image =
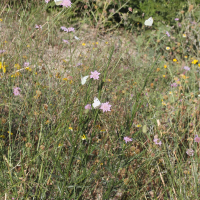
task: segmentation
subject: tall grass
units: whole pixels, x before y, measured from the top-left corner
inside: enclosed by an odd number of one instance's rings
[[[199,103],[199,48],[197,39],[199,22],[191,23],[186,17],[181,21],[181,26],[171,27],[162,26],[155,32],[152,27],[140,30],[142,35],[133,35],[126,31],[118,29],[103,36],[91,28],[84,28],[82,23],[72,24],[66,17],[71,8],[64,8],[57,12],[53,7],[51,12],[47,14],[45,1],[42,6],[32,9],[30,13],[10,7],[5,4],[1,5],[0,27],[1,31],[0,74],[1,81],[0,92],[0,193],[2,199],[176,199],[199,199],[199,138]],[[111,111],[103,112],[102,107],[94,109],[92,105],[96,96],[102,104],[108,102],[111,106]],[[74,27],[75,31],[66,32],[61,30],[61,26]],[[99,78],[95,80],[89,75],[96,70],[100,73]],[[89,76],[84,86],[81,83],[81,76]],[[91,109],[85,109],[86,104],[91,104]],[[152,34],[146,35],[147,29]],[[165,32],[170,31],[170,38]],[[82,22],[89,21],[86,17]],[[36,24],[43,27],[36,28]],[[195,43],[192,38],[197,38]],[[75,36],[80,39],[76,41]],[[165,49],[170,46],[170,50]]]

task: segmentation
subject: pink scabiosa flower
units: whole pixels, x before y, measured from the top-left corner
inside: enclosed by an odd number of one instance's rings
[[[51,0],[45,0],[46,4],[47,3]]]
[[[7,50],[0,50],[0,54],[5,52]]]
[[[186,71],[190,71],[190,68],[188,66],[184,66],[184,68]]]
[[[62,30],[66,32],[68,32],[68,29],[66,27],[62,26],[61,29]]]
[[[105,102],[107,103],[102,103],[100,109],[104,110],[103,111],[103,113],[108,111],[112,111],[110,109],[112,105],[109,105],[109,102]]]
[[[175,21],[179,21],[179,18],[175,18]]]
[[[37,25],[36,23],[35,28],[38,29],[42,29],[42,25]]]
[[[60,5],[67,7],[71,7],[71,3],[72,4],[70,0],[63,0],[63,1]]]
[[[194,150],[190,149],[187,149],[186,154],[190,155],[188,156],[193,156],[194,154]]]
[[[91,72],[90,78],[93,78],[94,80],[98,80],[99,78],[100,73],[95,70],[94,72]]]
[[[63,42],[69,44],[69,41],[64,39],[63,38]]]
[[[170,35],[168,31],[166,31],[166,34],[169,38],[170,36]]]
[[[162,143],[156,134],[154,137],[154,140],[153,140],[155,144],[160,145],[160,147]]]
[[[171,87],[177,87],[178,86],[177,83],[173,83],[172,82]]]
[[[22,90],[18,87],[14,87],[13,90],[14,96],[16,96],[20,95],[20,90]]]
[[[124,137],[124,139],[126,143],[132,141],[132,138],[126,137]]]
[[[74,28],[73,27],[69,27],[68,30],[68,32],[75,32]]]
[[[199,143],[200,141],[200,137],[197,136],[199,135],[195,135],[194,141]]]
[[[26,67],[28,67],[30,63],[29,62],[25,62],[24,65]]]
[[[86,110],[91,110],[92,109],[91,104],[87,104],[85,107]]]

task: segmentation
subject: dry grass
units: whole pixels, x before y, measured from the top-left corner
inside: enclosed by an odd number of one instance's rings
[[[12,15],[2,11],[1,34],[1,46],[6,52],[1,54],[1,63],[5,62],[8,67],[1,67],[0,114],[0,128],[2,133],[0,140],[1,160],[0,191],[2,199],[110,199],[114,200],[121,199],[198,199],[199,195],[198,187],[200,174],[198,169],[199,155],[199,143],[194,142],[194,137],[199,131],[199,89],[198,64],[190,64],[195,58],[193,53],[184,60],[176,51],[160,53],[168,43],[168,38],[164,37],[161,42],[157,42],[155,33],[148,39],[143,35],[133,35],[121,29],[105,34],[84,24],[73,24],[66,27],[75,27],[75,32],[66,33],[60,30],[60,24],[55,23],[54,18],[55,13],[47,20],[47,14],[39,9],[37,13],[42,13],[39,18],[42,29],[35,29],[36,15],[32,14],[20,22],[14,9]],[[103,112],[99,109],[86,110],[84,105],[93,103],[94,97],[98,97],[101,103],[109,102],[112,106],[110,112]],[[101,72],[99,80],[88,79],[85,85],[81,85],[81,76],[89,75],[95,70]],[[20,87],[20,96],[13,95],[13,87]],[[186,154],[187,149],[194,149],[194,157]],[[189,65],[191,70],[187,72],[181,67]],[[161,145],[156,144],[155,137],[162,141]],[[124,137],[132,138],[131,142],[125,142]],[[64,44],[62,39],[67,39],[70,43]],[[170,45],[175,45],[176,41],[172,39]],[[28,70],[23,64],[29,62]],[[171,87],[171,83],[176,83],[177,87]],[[179,62],[174,62],[172,58],[177,58]],[[75,36],[81,39],[76,41]],[[184,48],[186,44],[182,42]]]

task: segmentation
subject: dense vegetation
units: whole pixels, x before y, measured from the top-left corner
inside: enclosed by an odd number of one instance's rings
[[[98,1],[82,0],[72,1],[71,7],[67,6],[56,5],[54,1],[28,0],[4,0],[0,7],[0,28],[1,34],[0,51],[0,194],[2,199],[114,199],[199,199],[200,195],[199,147],[200,137],[199,128],[200,98],[200,66],[199,1],[163,0],[133,1],[120,1],[116,0]],[[152,25],[145,26],[150,17],[154,18]]]

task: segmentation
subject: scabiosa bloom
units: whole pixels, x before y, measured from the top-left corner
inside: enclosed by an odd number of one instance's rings
[[[105,102],[107,103],[102,103],[100,109],[104,110],[103,111],[103,113],[108,111],[112,111],[110,110],[111,106],[110,104],[109,106],[109,102]]]
[[[187,149],[186,153],[190,156],[193,156],[194,154],[194,150],[190,149]]]
[[[190,71],[190,68],[188,66],[184,66],[184,68],[186,71]]]
[[[77,63],[76,67],[77,66],[81,66],[83,64],[81,63]]]
[[[24,65],[26,67],[28,67],[30,63],[29,62],[25,62]]]
[[[173,83],[172,82],[171,87],[177,87],[178,86],[177,83]]]
[[[170,35],[168,31],[166,31],[166,34],[169,38],[170,36]]]
[[[93,78],[94,80],[98,80],[99,78],[100,73],[95,70],[94,72],[91,72],[90,78]]]
[[[175,21],[179,21],[179,18],[175,18]]]
[[[87,104],[85,107],[86,111],[87,109],[90,110],[92,109],[91,104]]]
[[[126,143],[132,141],[132,138],[126,137],[124,137],[124,139]]]
[[[199,143],[200,141],[200,137],[197,136],[199,135],[195,135],[194,141]]]
[[[155,144],[157,144],[161,146],[162,142],[160,140],[157,136],[156,134],[154,137],[154,140],[153,140]]]
[[[71,7],[71,3],[72,4],[70,0],[63,0],[63,1],[60,5],[67,7]]]
[[[61,29],[62,30],[66,32],[68,32],[68,29],[66,27],[62,26]]]
[[[73,27],[69,27],[68,30],[68,32],[75,32],[74,28]]]
[[[16,96],[20,95],[20,90],[22,90],[18,87],[14,87],[13,90],[14,96]]]
[[[42,29],[42,25],[37,25],[36,23],[35,28],[38,29]]]
[[[5,52],[7,50],[0,50],[0,54]]]
[[[69,41],[64,39],[63,38],[63,42],[69,44]]]

